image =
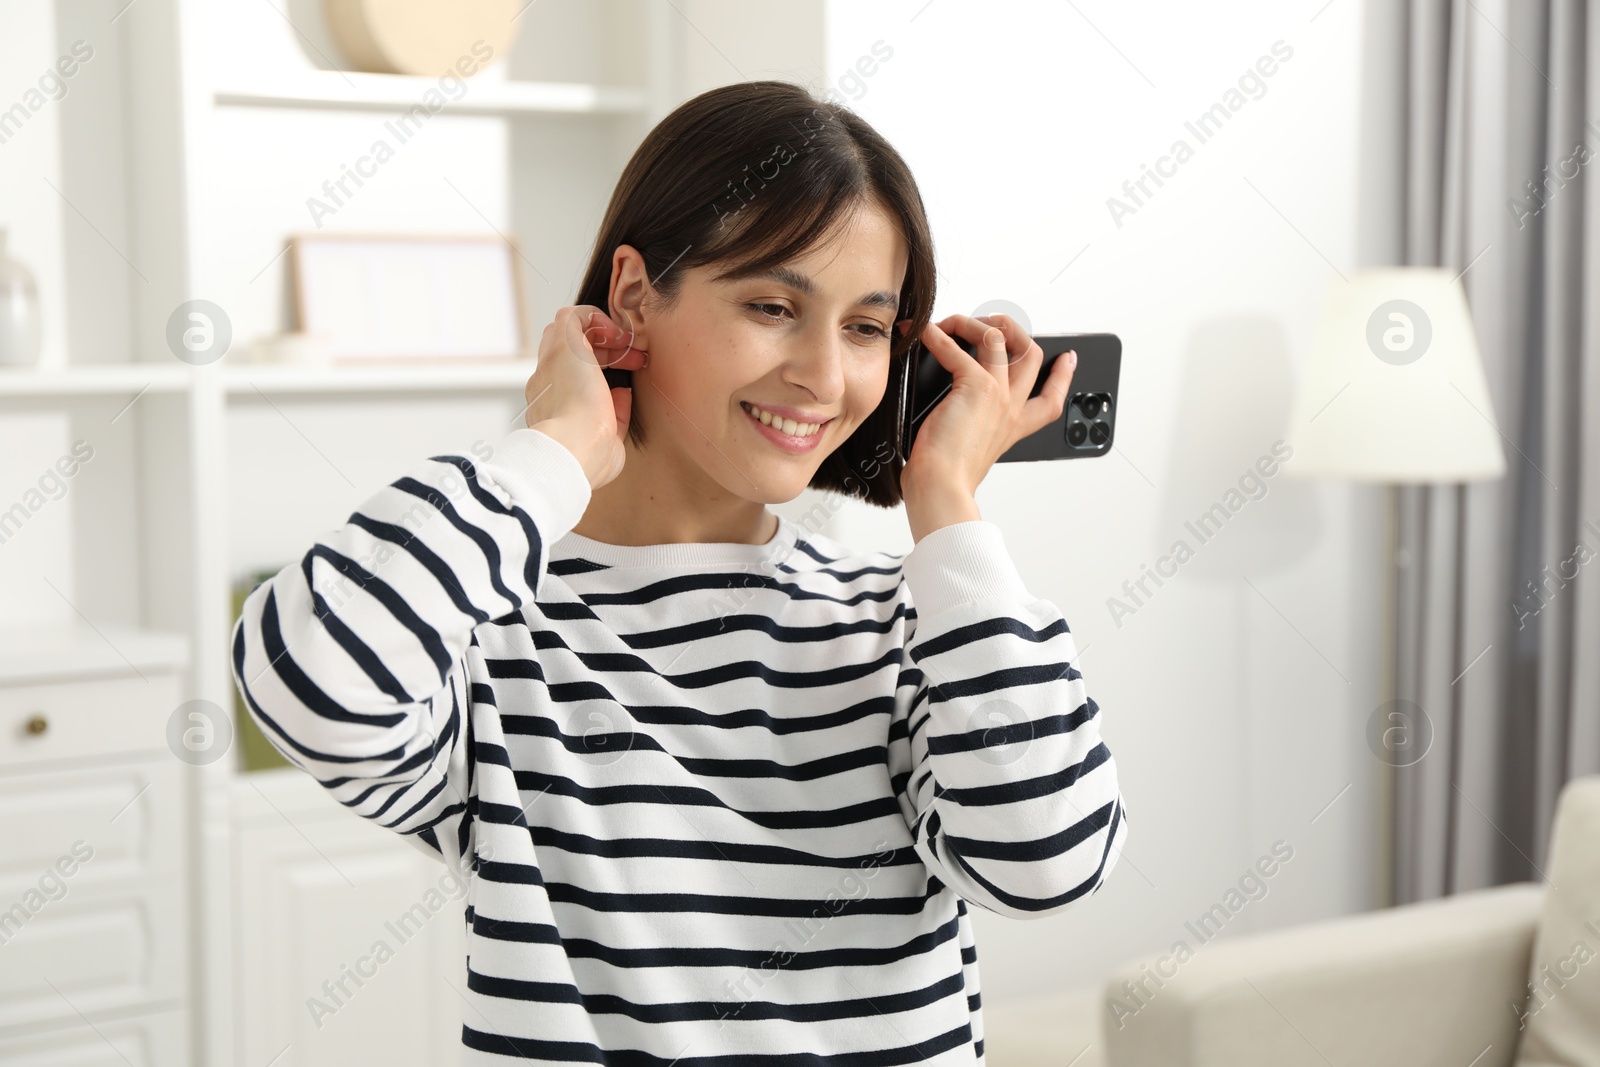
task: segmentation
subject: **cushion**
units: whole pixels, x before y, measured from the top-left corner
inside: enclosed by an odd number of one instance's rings
[[[1564,789],[1558,802],[1546,875],[1549,881],[1530,964],[1528,1000],[1520,1009],[1521,1035],[1516,1063],[1520,1067],[1568,1067],[1600,1063],[1600,775],[1573,779]]]

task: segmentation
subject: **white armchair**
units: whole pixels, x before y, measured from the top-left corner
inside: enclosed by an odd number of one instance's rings
[[[1108,1067],[1325,1067],[1329,1064],[1393,1067],[1532,1067],[1600,1064],[1600,776],[1571,781],[1561,795],[1546,872],[1549,884],[1518,884],[1204,945],[1158,988],[1153,988],[1131,1017],[1100,1016]],[[1104,996],[1127,1000],[1123,982],[1144,979],[1154,961],[1137,961],[1109,979]]]
[[[1544,892],[1537,884],[1522,884],[1207,944],[1120,1026],[1101,1016],[1109,1067],[1327,1067],[1327,1063],[1383,1067],[1468,1067],[1510,1067],[1518,1031],[1517,1010],[1526,999],[1529,962]],[[1136,964],[1112,976],[1105,994],[1128,1000],[1122,983],[1149,974]]]

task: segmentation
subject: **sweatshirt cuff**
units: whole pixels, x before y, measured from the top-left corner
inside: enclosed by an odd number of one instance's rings
[[[542,431],[532,428],[519,428],[509,432],[496,446],[491,460],[479,464],[480,481],[486,479],[506,492],[514,503],[533,515],[542,537],[551,543],[574,528],[588,506],[592,490],[581,463],[565,446]]]
[[[903,574],[919,618],[926,618],[975,600],[997,598],[1027,603],[1032,599],[1005,547],[1000,527],[988,520],[969,520],[942,527],[924,536],[912,549],[903,562]]]

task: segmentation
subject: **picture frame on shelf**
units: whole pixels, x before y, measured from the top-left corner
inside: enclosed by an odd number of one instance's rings
[[[294,329],[325,339],[328,360],[344,364],[508,361],[527,354],[527,323],[522,297],[521,255],[514,239],[485,234],[295,233],[289,239]]]

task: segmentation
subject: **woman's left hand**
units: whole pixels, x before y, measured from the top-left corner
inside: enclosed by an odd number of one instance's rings
[[[978,318],[957,314],[927,325],[921,337],[925,348],[953,377],[952,387],[922,422],[900,477],[914,540],[944,525],[979,518],[974,492],[998,457],[1018,441],[1061,417],[1076,362],[1076,353],[1062,353],[1037,396],[1029,396],[1043,359],[1042,349],[1013,318],[998,314]],[[953,332],[974,345],[974,356],[966,355],[949,335]]]

